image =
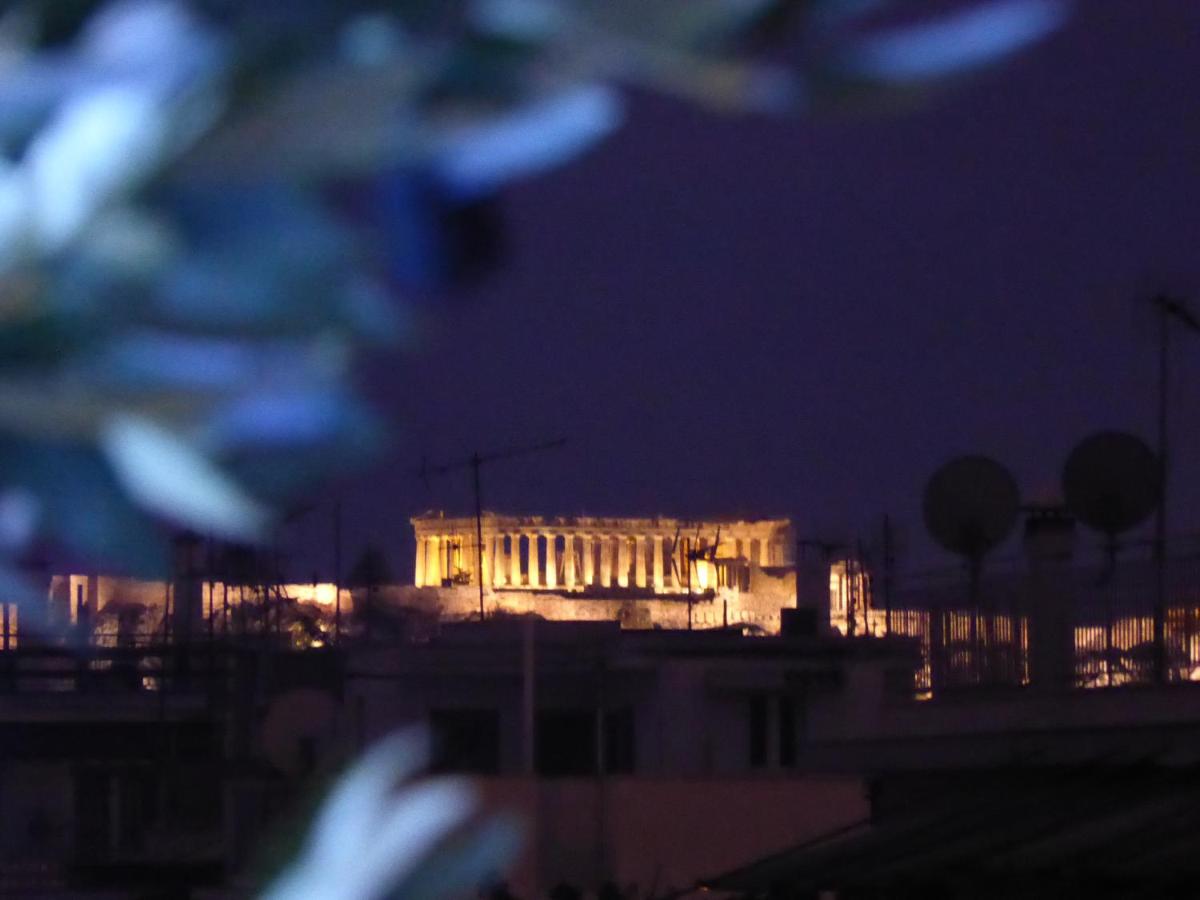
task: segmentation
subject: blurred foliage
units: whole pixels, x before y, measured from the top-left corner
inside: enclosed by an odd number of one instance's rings
[[[567,162],[619,127],[622,85],[642,86],[722,109],[786,115],[914,96],[986,67],[1055,30],[1065,15],[1065,0],[977,0],[924,16],[918,3],[865,0],[19,0],[0,11],[0,584],[8,601],[35,597],[16,564],[38,541],[59,544],[96,561],[148,574],[166,568],[163,522],[234,541],[255,542],[270,534],[287,504],[316,478],[354,464],[379,446],[385,430],[351,387],[351,362],[366,349],[393,345],[404,336],[406,302],[417,293],[488,273],[503,257],[503,226],[495,198],[505,184]],[[382,746],[348,773],[323,808],[305,851],[268,896],[437,898],[471,889],[510,850],[512,830],[495,823],[455,838],[473,806],[462,785],[418,786],[385,803],[389,784],[412,773],[419,753],[403,741]],[[293,603],[286,627],[298,642],[319,640],[322,623]]]
[[[350,387],[350,363],[367,347],[392,345],[404,335],[405,304],[415,293],[485,274],[499,262],[505,244],[495,195],[505,183],[566,162],[618,127],[623,113],[618,85],[640,85],[720,108],[787,114],[910,96],[990,64],[1051,32],[1065,16],[1064,0],[984,0],[913,19],[921,4],[864,0],[283,0],[24,0],[0,13],[0,467],[0,552],[8,567],[0,581],[21,593],[12,562],[40,538],[90,558],[145,573],[163,570],[168,556],[159,520],[225,538],[253,542],[271,530],[275,510],[323,474],[351,466],[378,447],[385,431]]]
[[[329,785],[302,839],[290,831],[281,832],[272,857],[290,859],[263,894],[265,900],[304,898],[308,900],[378,900],[386,897],[425,900],[476,896],[479,885],[494,882],[505,863],[514,856],[522,828],[508,816],[480,816],[480,798],[468,779],[446,777],[416,781],[429,763],[429,735],[418,728],[383,739]]]

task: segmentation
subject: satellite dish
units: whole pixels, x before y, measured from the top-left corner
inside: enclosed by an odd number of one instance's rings
[[[1017,520],[1020,502],[1019,492],[1015,480],[1005,467],[990,458],[979,456],[963,456],[946,463],[934,473],[927,484],[923,499],[923,514],[926,527],[932,537],[948,550],[976,562],[1009,535]]]
[[[1158,457],[1140,438],[1124,432],[1109,431],[1095,434],[1085,439],[1074,448],[1064,465],[1062,477],[1063,492],[1068,508],[1085,524],[1111,538],[1140,524],[1155,510],[1161,499],[1161,475]]]
[[[327,743],[334,724],[337,708],[335,698],[327,691],[310,688],[299,688],[282,694],[270,703],[260,734],[260,740],[264,756],[280,770],[288,774],[303,774],[312,761],[309,757],[313,750]]]

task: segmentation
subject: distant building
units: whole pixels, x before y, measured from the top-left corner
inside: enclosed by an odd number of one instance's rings
[[[780,608],[795,606],[792,527],[788,519],[694,521],[669,518],[522,517],[485,513],[478,524],[474,518],[454,518],[433,512],[412,519],[416,544],[415,587],[434,590],[434,595],[405,592],[398,599],[407,605],[436,606],[446,618],[462,618],[479,614],[479,571],[485,592],[485,612],[534,613],[548,619],[620,620],[625,627],[704,628],[743,624],[771,634],[780,631]]]
[[[607,881],[638,896],[668,896],[722,870],[869,816],[867,785],[858,772],[813,773],[805,762],[816,747],[826,748],[857,722],[911,696],[916,643],[901,639],[855,642],[809,632],[752,639],[732,631],[623,630],[614,622],[544,622],[531,618],[445,625],[434,639],[412,646],[363,648],[350,657],[345,708],[351,717],[350,731],[376,738],[405,723],[427,722],[434,739],[435,769],[474,775],[491,804],[523,814],[528,832],[526,851],[510,883],[517,896],[534,898],[565,881],[590,894]]]
[[[533,899],[564,881],[591,893],[607,881],[657,896],[711,874],[862,818],[868,811],[863,779],[856,773],[806,773],[809,744],[909,693],[915,648],[909,641],[852,642],[810,634],[749,638],[732,631],[631,631],[613,623],[557,623],[528,618],[442,625],[435,635],[414,642],[348,643],[344,648],[296,652],[262,639],[148,648],[21,646],[4,656],[0,687],[0,884],[20,884],[29,891],[170,886],[177,890],[234,885],[263,837],[309,784],[378,737],[413,723],[426,723],[434,738],[434,770],[472,775],[489,805],[521,813],[529,829],[525,852],[509,883],[518,897]]]
[[[517,517],[486,513],[482,519],[483,553],[479,555],[475,520],[430,513],[413,518],[416,563],[413,584],[367,584],[349,577],[339,586],[333,583],[279,583],[256,573],[237,577],[197,558],[171,581],[89,573],[51,575],[49,580],[47,618],[54,627],[91,634],[100,644],[127,646],[164,640],[193,640],[278,626],[273,618],[282,608],[308,610],[307,644],[323,645],[332,641],[334,630],[369,605],[384,612],[411,612],[430,619],[454,621],[479,617],[479,589],[476,571],[482,561],[485,616],[533,614],[552,621],[618,621],[625,629],[740,627],[763,635],[780,632],[780,609],[796,606],[792,529],[788,519],[694,521],[663,518]],[[0,649],[16,648],[20,633],[16,609],[5,604],[0,622]]]

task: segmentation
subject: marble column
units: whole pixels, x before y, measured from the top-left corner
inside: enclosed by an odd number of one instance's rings
[[[656,593],[663,593],[664,589],[664,561],[663,557],[664,543],[664,538],[660,535],[652,536],[653,548],[652,575],[653,581],[653,588]]]
[[[540,586],[540,567],[538,547],[538,537],[537,533],[530,533],[528,536],[528,557],[527,564],[528,586],[532,588]]]
[[[770,542],[766,539],[762,539],[760,542],[760,559],[759,564],[764,567],[770,565]]]
[[[495,534],[491,534],[486,539],[487,543],[485,553],[491,564],[491,586],[500,587],[504,582],[505,568],[502,553],[502,536]]]
[[[701,591],[705,590],[709,587],[708,578],[709,572],[707,562],[703,557],[703,553],[707,551],[707,538],[700,538],[697,549],[701,552],[700,557],[695,562],[695,572],[696,582],[695,587]]]
[[[553,589],[557,587],[557,549],[556,547],[557,535],[553,533],[549,533],[546,537],[546,561],[545,584],[547,588]]]
[[[646,540],[645,536],[639,535],[635,537],[635,583],[637,587],[644,588],[647,584],[646,555]]]
[[[602,535],[599,537],[600,543],[600,584],[604,587],[610,587],[612,584],[612,540],[610,535]]]
[[[617,576],[616,581],[618,586],[623,587],[628,587],[629,583],[629,543],[628,538],[624,535],[618,535],[617,558]]]
[[[566,589],[574,589],[576,586],[576,565],[575,534],[568,533],[564,538],[564,550],[565,554],[564,565],[564,581]]]
[[[491,585],[491,566],[490,550],[492,543],[490,535],[486,534],[476,538],[480,541],[475,557],[472,561],[472,569],[478,567],[479,571],[475,572],[476,584]]]
[[[520,535],[514,532],[508,535],[510,548],[509,557],[510,585],[516,587],[521,586],[520,553]]]
[[[428,537],[426,543],[426,570],[425,585],[437,587],[441,585],[440,552],[440,539],[436,537]]]
[[[593,535],[581,535],[581,543],[583,567],[583,582],[585,586],[595,585],[596,581],[595,574],[594,541],[595,539]]]
[[[416,557],[414,581],[415,586],[422,587],[425,583],[426,560],[425,555],[425,539],[419,536],[416,542]]]

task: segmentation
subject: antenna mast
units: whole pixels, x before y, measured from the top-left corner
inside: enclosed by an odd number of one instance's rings
[[[418,473],[426,481],[430,475],[443,475],[466,468],[471,468],[475,515],[476,535],[476,579],[478,587],[480,621],[485,620],[483,566],[481,469],[485,464],[515,458],[562,447],[566,442],[565,438],[485,453],[474,452],[467,458],[433,466],[425,465],[424,460]]]
[[[1159,683],[1165,683],[1167,671],[1165,645],[1167,496],[1168,464],[1168,392],[1170,323],[1172,318],[1194,333],[1200,333],[1200,322],[1182,301],[1162,293],[1151,298],[1151,303],[1157,308],[1159,316],[1158,429],[1158,457],[1160,496],[1155,519],[1154,556],[1156,567],[1156,591],[1153,621],[1155,677]]]

